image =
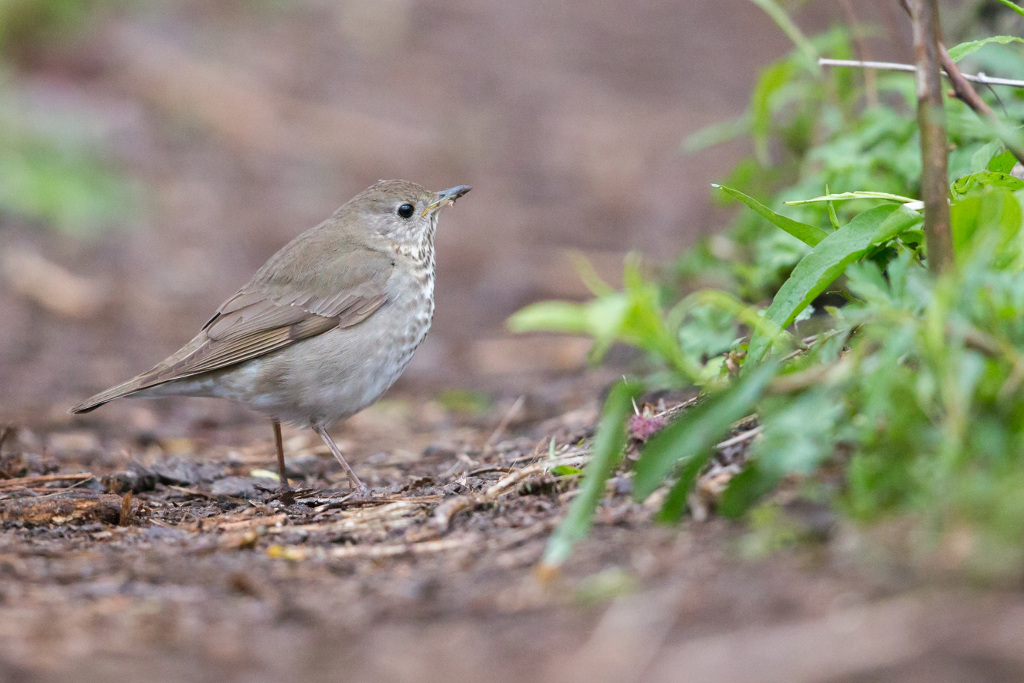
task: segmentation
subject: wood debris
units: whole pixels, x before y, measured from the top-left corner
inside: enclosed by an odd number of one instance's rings
[[[138,501],[126,500],[121,496],[82,490],[70,490],[47,496],[16,498],[9,498],[0,502],[0,521],[7,523],[18,522],[27,527],[73,525],[81,525],[95,523],[115,525],[121,524],[122,520],[130,520],[141,514],[144,508]]]

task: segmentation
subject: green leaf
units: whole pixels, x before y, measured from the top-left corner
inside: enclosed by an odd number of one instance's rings
[[[737,326],[736,318],[733,312],[713,305],[704,304],[694,306],[688,310],[683,324],[678,325],[678,342],[687,355],[697,358],[710,358],[728,350],[734,341],[740,336]]]
[[[740,201],[764,218],[777,227],[812,247],[821,242],[829,233],[817,227],[796,221],[775,212],[751,197],[737,190],[724,186],[713,184],[712,187],[721,190]]]
[[[1012,192],[1024,188],[1024,181],[1007,173],[1000,173],[989,171],[982,171],[962,177],[952,184],[951,192],[955,200],[974,193],[985,191],[990,188],[1000,188]]]
[[[666,524],[678,522],[686,511],[688,497],[695,484],[697,477],[710,458],[713,452],[710,446],[696,456],[684,462],[681,468],[677,479],[667,495],[657,516],[657,521]]]
[[[614,293],[614,289],[601,278],[592,264],[582,253],[572,250],[569,254],[569,258],[579,278],[595,297],[599,297]]]
[[[548,331],[589,336],[593,337],[600,343],[614,340],[630,306],[630,301],[625,293],[618,292],[597,298],[583,304],[560,301],[551,301],[539,302],[528,306],[513,314],[508,321],[508,327],[513,332]]]
[[[859,213],[849,224],[829,235],[798,263],[791,275],[782,286],[764,314],[767,319],[782,328],[788,327],[802,310],[843,272],[848,264],[862,257],[870,247],[886,243],[904,231],[917,226],[923,221],[920,214],[902,206],[884,205]],[[748,348],[747,361],[759,362],[769,349],[773,340],[755,332]]]
[[[841,225],[838,218],[833,201],[828,200],[826,204],[828,209],[829,219],[834,231],[840,229]],[[831,194],[827,185],[826,186],[826,195]]]
[[[821,202],[831,202],[844,200],[863,199],[875,199],[905,203],[911,203],[917,201],[913,198],[884,192],[862,191],[854,191],[850,192],[838,193],[807,199],[787,201],[786,206],[795,206]]]
[[[764,472],[754,460],[748,465],[747,469],[733,478],[723,493],[717,508],[718,513],[724,517],[731,518],[737,518],[745,514],[752,504],[756,502],[773,488],[780,478],[774,473]]]
[[[1003,173],[1003,169],[993,169],[988,167],[994,158],[999,155],[1004,148],[1000,140],[993,140],[980,146],[976,151],[971,154],[968,173],[973,173],[985,170],[996,170]]]
[[[1015,166],[1017,162],[1016,158],[1010,150],[1005,150],[993,156],[989,161],[986,167],[987,170],[999,173],[1010,173]]]
[[[586,465],[578,495],[572,500],[566,517],[549,540],[541,562],[549,568],[559,567],[569,555],[575,543],[585,538],[591,525],[594,511],[604,491],[606,482],[614,468],[621,460],[627,437],[627,418],[632,412],[633,403],[640,393],[640,387],[635,383],[619,382],[612,390],[605,402],[597,432],[594,439],[592,460]]]
[[[635,346],[659,357],[688,381],[701,383],[705,380],[703,368],[684,352],[677,337],[666,325],[660,302],[660,293],[657,284],[645,281],[637,263],[627,258],[624,273],[625,291],[608,293],[583,304],[553,301],[534,304],[514,313],[507,322],[512,332],[549,331],[589,336],[596,340],[592,356],[598,358],[614,343],[619,342]]]
[[[986,45],[994,43],[997,44],[1007,44],[1013,42],[1024,43],[1024,39],[1013,36],[999,35],[1001,36],[991,36],[980,40],[965,42],[957,45],[949,49],[950,56],[955,63],[980,49]],[[1014,8],[1019,11],[1021,9],[1016,7]]]
[[[953,202],[951,209],[951,226],[954,250],[959,262],[980,251],[984,253],[994,266],[1005,268],[1020,262],[1022,257],[1022,246],[1020,239],[1024,212],[1016,195],[1009,188],[995,184],[981,184],[976,186],[966,195]],[[1020,183],[1020,187],[1024,187],[1024,182],[1010,176],[1006,176]]]
[[[787,60],[778,62],[763,69],[751,95],[750,124],[751,135],[754,141],[756,157],[762,165],[769,165],[769,138],[773,122],[772,109],[773,96],[790,81],[794,70],[792,63]]]
[[[635,500],[643,501],[664,482],[677,466],[683,465],[683,474],[690,479],[685,481],[681,478],[676,487],[688,492],[701,466],[711,454],[711,449],[727,433],[734,422],[749,414],[777,369],[775,364],[770,363],[761,366],[729,387],[713,395],[703,403],[683,414],[671,425],[651,438],[636,465],[633,483]]]
[[[997,1],[1014,11],[1018,14],[1024,17],[1024,9],[1009,0],[999,0]]]
[[[707,126],[691,134],[684,139],[681,146],[684,154],[692,154],[712,146],[735,139],[748,132],[750,127],[749,117],[745,114],[740,116]]]
[[[749,459],[757,462],[761,471],[779,478],[792,474],[808,476],[825,460],[835,455],[837,423],[845,417],[843,392],[833,390],[826,381],[797,395],[787,394],[767,397],[758,404],[758,414],[762,429],[761,436],[750,445]],[[870,261],[850,265],[852,269]],[[784,373],[779,381],[786,381]]]

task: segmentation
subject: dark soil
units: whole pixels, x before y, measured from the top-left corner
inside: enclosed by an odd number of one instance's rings
[[[271,443],[263,425],[240,428],[231,435],[246,447],[212,444],[204,438],[158,439],[140,432],[129,440],[101,437],[103,424],[74,432],[8,433],[0,461],[0,658],[0,680],[337,680],[574,680],[585,681],[768,680],[1019,680],[1024,673],[1019,637],[1024,634],[1024,602],[1019,594],[973,592],[922,579],[892,558],[883,564],[864,555],[864,539],[828,516],[813,540],[753,559],[747,531],[717,518],[666,529],[650,523],[653,506],[632,503],[628,476],[616,475],[597,514],[595,530],[557,575],[542,581],[536,570],[546,541],[575,492],[574,478],[553,476],[550,464],[584,464],[595,411],[587,407],[545,422],[525,422],[513,412],[500,432],[487,423],[493,416],[453,415],[434,402],[393,402],[369,410],[336,432],[374,494],[355,499],[339,466],[310,433],[285,431],[296,501],[288,506],[276,494]],[[371,452],[383,432],[399,435],[406,448]]]

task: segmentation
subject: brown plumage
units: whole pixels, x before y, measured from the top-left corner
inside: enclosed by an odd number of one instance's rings
[[[270,415],[279,438],[279,421],[306,424],[318,432],[361,489],[365,489],[328,435],[325,428],[371,404],[398,378],[428,331],[433,311],[434,256],[433,239],[439,210],[470,190],[466,185],[435,193],[407,181],[381,181],[353,198],[326,221],[299,236],[273,255],[245,286],[225,302],[189,343],[149,370],[88,399],[71,409],[72,413],[85,413],[119,397],[208,396],[232,399]],[[288,490],[280,445],[278,451],[282,488]]]

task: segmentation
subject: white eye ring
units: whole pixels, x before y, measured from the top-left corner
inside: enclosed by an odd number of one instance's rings
[[[396,214],[405,220],[412,217],[415,211],[415,207],[409,203],[404,203],[398,207]]]

